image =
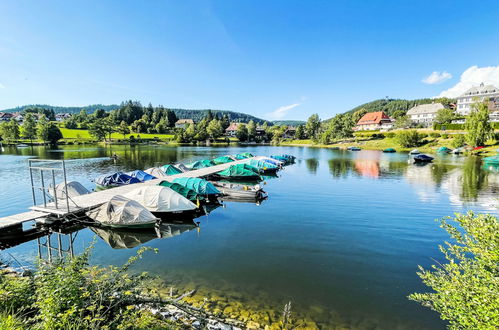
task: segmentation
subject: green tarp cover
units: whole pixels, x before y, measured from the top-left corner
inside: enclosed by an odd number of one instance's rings
[[[238,164],[236,165],[232,165],[228,168],[222,171],[218,172],[219,175],[227,177],[250,177],[259,176],[259,172],[258,169],[252,166],[245,164]]]
[[[243,154],[236,154],[234,157],[238,160],[240,160],[248,158],[248,157]]]
[[[203,195],[207,195],[220,194],[220,191],[210,182],[203,179],[197,178],[177,178],[172,181],[175,183],[177,183],[186,187],[193,190],[197,193]]]
[[[278,169],[278,167],[277,166],[267,162],[266,162],[262,160],[252,159],[248,161],[248,165],[252,166],[256,168],[265,170],[270,169]]]
[[[174,166],[169,164],[168,164],[161,166],[162,171],[167,175],[173,175],[182,173],[182,171]]]
[[[178,183],[170,182],[166,181],[163,181],[157,185],[168,187],[180,194],[184,197],[195,203],[195,202],[199,200],[199,201],[204,200],[204,197],[199,194],[195,191],[184,186]]]
[[[205,159],[205,160],[196,161],[186,166],[194,170],[195,169],[199,169],[209,167],[215,165],[215,163],[214,163],[210,160]]]
[[[248,152],[244,152],[243,154],[242,152],[242,155],[248,158],[254,157],[254,155]]]
[[[222,164],[231,162],[235,161],[233,159],[227,156],[223,156],[213,159],[213,162],[218,165],[218,164]]]
[[[484,162],[491,164],[499,164],[499,155],[495,155],[497,156],[492,156],[484,158]]]

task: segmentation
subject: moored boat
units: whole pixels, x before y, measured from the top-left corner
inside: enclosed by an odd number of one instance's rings
[[[397,151],[393,148],[387,148],[382,151],[385,153],[394,153]]]
[[[267,197],[267,195],[260,185],[246,185],[217,181],[219,182],[214,181],[213,183],[221,192],[225,196],[221,197],[225,200],[233,200],[248,201],[252,202],[263,199]]]
[[[414,149],[410,151],[409,154],[412,155],[416,155],[420,154],[420,151],[418,149]]]
[[[214,179],[239,180],[261,180],[260,174],[258,169],[254,167],[247,164],[235,164],[237,165],[232,165],[226,169],[219,172],[211,176]]]
[[[157,185],[167,187],[173,190],[197,205],[201,204],[200,203],[205,201],[205,197],[203,195],[199,194],[195,191],[184,186],[178,183],[166,181],[162,181]]]
[[[142,182],[139,179],[132,177],[122,172],[115,172],[117,173],[103,175],[96,178],[94,181],[96,185],[97,189],[101,190],[119,186],[133,184]]]
[[[143,182],[151,180],[158,178],[157,177],[146,172],[141,170],[134,170],[136,171],[126,172],[125,174],[137,179],[141,181],[139,182]]]
[[[216,165],[215,163],[210,160],[206,159],[202,160],[196,161],[185,166],[191,170],[195,170],[203,168],[210,167]]]
[[[496,156],[491,156],[483,158],[483,162],[487,163],[485,164],[499,165],[499,155],[494,155]]]
[[[147,208],[137,201],[131,199],[120,195],[116,195],[109,200],[109,201],[95,209],[86,212],[87,216],[102,226],[121,228],[149,228],[154,226],[159,221],[157,217],[150,212]]]
[[[360,147],[352,146],[346,148],[348,149],[346,150],[351,151],[360,151],[361,149]]]
[[[182,173],[184,172],[175,166],[170,164],[166,164],[162,166],[161,165],[161,170],[168,176]]]
[[[177,183],[190,189],[193,190],[200,195],[205,196],[208,200],[213,201],[217,201],[217,197],[221,195],[221,192],[210,182],[200,178],[184,177],[182,178],[177,178],[172,181],[175,183]]]
[[[427,163],[432,162],[434,158],[430,156],[423,154],[418,154],[420,155],[416,155],[413,157],[413,161],[416,163]]]
[[[440,147],[437,151],[439,153],[450,153],[452,150],[444,146]]]
[[[279,170],[279,166],[270,163],[263,160],[255,159],[251,159],[246,162],[246,164],[247,164],[256,168],[257,168],[260,173],[275,173]]]
[[[212,160],[216,165],[223,164],[227,163],[232,162],[235,160],[228,156],[220,156],[222,157],[218,157]]]

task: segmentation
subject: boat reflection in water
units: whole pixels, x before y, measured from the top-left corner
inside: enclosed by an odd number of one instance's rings
[[[169,224],[163,223],[155,228],[151,228],[147,230],[132,230],[91,227],[89,228],[111,247],[114,249],[130,249],[155,239],[161,239],[174,237],[194,229],[199,229],[198,225],[193,223],[191,224]]]

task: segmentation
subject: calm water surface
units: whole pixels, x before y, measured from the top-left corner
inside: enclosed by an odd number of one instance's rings
[[[179,287],[195,287],[204,293],[213,292],[256,309],[281,310],[286,302],[292,301],[292,311],[296,317],[313,319],[323,328],[343,327],[348,328],[411,329],[440,329],[445,327],[436,314],[407,300],[406,296],[412,292],[426,290],[416,275],[417,265],[430,266],[435,260],[442,260],[437,246],[448,237],[434,219],[466,211],[497,213],[499,182],[499,170],[492,168],[484,168],[479,159],[447,155],[438,156],[434,164],[419,166],[407,164],[407,154],[386,154],[376,151],[351,152],[322,149],[290,147],[233,147],[227,148],[144,146],[83,147],[67,146],[53,151],[42,148],[6,149],[0,156],[0,216],[25,211],[31,204],[27,164],[27,158],[78,159],[67,163],[69,179],[78,181],[90,189],[94,188],[91,180],[98,175],[119,170],[141,169],[176,161],[186,162],[244,151],[262,155],[288,153],[297,156],[296,164],[285,168],[277,179],[269,179],[265,188],[270,197],[260,205],[227,202],[207,216],[196,219],[200,224],[200,230],[186,230],[170,238],[156,239],[152,236],[136,236],[147,246],[158,248],[159,254],[148,254],[136,267],[162,277],[166,282]],[[98,236],[91,261],[102,265],[122,263],[139,248],[120,249]],[[0,252],[1,258],[7,260],[14,258],[25,264],[32,264],[38,254],[36,240]],[[74,249],[80,251],[89,245],[96,236],[89,228],[77,232]],[[121,157],[115,162],[108,158],[114,151]]]

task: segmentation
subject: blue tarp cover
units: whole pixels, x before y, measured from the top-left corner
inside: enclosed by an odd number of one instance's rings
[[[156,179],[156,177],[141,170],[137,170],[133,171],[124,173],[134,178],[136,178],[142,182],[147,181],[154,179]]]
[[[124,185],[136,183],[138,183],[141,181],[139,179],[132,177],[122,172],[116,172],[116,173],[104,175],[100,176],[95,179],[95,183],[101,186],[105,187],[107,186]]]

